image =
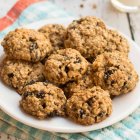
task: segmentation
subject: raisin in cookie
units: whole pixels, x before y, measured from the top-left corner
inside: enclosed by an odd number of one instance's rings
[[[9,32],[4,39],[1,44],[4,48],[5,53],[9,56],[8,57],[16,59],[20,59],[28,61],[36,62],[42,60],[48,54],[49,54],[52,49],[52,47],[49,40],[47,40],[43,34],[37,31],[30,29],[25,29],[21,28],[23,29],[17,29],[14,31]]]
[[[107,29],[104,23],[100,19],[93,17],[87,17],[83,18],[79,19],[81,20],[73,21],[68,27],[65,39],[65,47],[68,48],[72,48],[78,50],[88,61],[93,62],[97,55],[98,55],[104,52],[111,52],[115,50],[126,53],[126,56],[129,51],[129,45],[126,39],[116,31],[110,30]]]
[[[95,84],[102,87],[104,89],[109,91],[111,95],[118,95],[127,93],[132,90],[135,87],[138,80],[138,76],[133,66],[133,65],[127,57],[122,54],[118,52],[114,52],[112,53],[106,53],[99,55],[93,63],[93,76]]]
[[[80,90],[84,90],[90,88],[91,88],[95,85],[94,84],[92,76],[93,75],[92,72],[92,65],[89,64],[88,68],[86,72],[82,77],[83,78],[81,78],[76,81],[71,81],[67,83],[63,86],[62,87],[67,98],[70,98],[74,93],[79,91]]]
[[[56,54],[54,54],[50,55],[45,64],[45,70],[46,78],[51,82],[58,84],[65,84],[67,82],[74,80],[76,80],[82,77],[82,73],[83,74],[85,73],[87,69],[88,63],[84,57],[82,57],[80,53],[76,50],[70,48],[66,48],[68,49],[58,50]]]
[[[49,39],[52,45],[53,49],[53,51],[59,50],[60,49],[64,49],[64,37],[66,30],[62,25],[58,24],[49,24],[47,25],[46,25],[40,28],[39,31],[40,32],[42,32],[45,36],[45,37]]]
[[[112,112],[112,102],[110,98],[109,93],[106,91],[105,91],[99,87],[93,87],[93,88],[86,90],[82,90],[78,92],[73,94],[72,97],[67,100],[66,108],[66,112],[69,118],[78,123],[84,125],[91,125],[91,124],[99,122],[103,120],[109,116]]]
[[[62,90],[54,85],[43,82],[37,82],[31,85],[27,85],[27,86],[23,88],[22,92],[23,92],[22,96],[22,100],[20,101],[20,105],[24,111],[31,115],[35,116],[40,119],[56,116],[62,116],[65,114],[64,111],[65,106],[66,102],[66,98]]]
[[[4,58],[3,65],[1,71],[1,77],[5,84],[9,86],[13,87],[20,91],[25,85],[30,84],[37,81],[44,81],[45,79],[43,72],[44,72],[44,67],[40,62],[32,64],[32,63],[26,61],[20,60],[13,60],[6,58],[5,60]]]

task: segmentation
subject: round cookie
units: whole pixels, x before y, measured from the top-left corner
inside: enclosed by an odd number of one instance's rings
[[[117,32],[112,30],[108,30],[102,20],[99,19],[94,17],[85,17],[71,23],[68,28],[67,31],[64,44],[66,48],[72,48],[78,50],[88,61],[92,62],[95,60],[96,56],[104,52],[112,52],[115,50],[122,52],[127,54],[129,51],[129,45],[126,39],[121,35]]]
[[[52,47],[49,40],[47,40],[43,34],[37,31],[31,29],[27,29],[21,28],[23,29],[17,29],[8,33],[4,39],[1,44],[4,48],[5,53],[11,58],[14,59],[20,59],[28,61],[36,62],[41,60],[45,58],[47,54],[48,55],[52,50]]]
[[[42,32],[45,36],[46,38],[50,40],[51,44],[52,44],[53,50],[54,51],[61,49],[64,49],[64,36],[66,31],[65,27],[59,24],[49,24],[47,25],[46,25],[40,28],[39,31],[40,32]]]
[[[82,77],[82,75],[86,72],[88,65],[88,63],[84,57],[82,57],[80,53],[76,50],[70,48],[66,48],[68,49],[58,50],[56,54],[54,54],[50,55],[45,64],[45,72],[47,80],[56,84],[64,84],[70,81],[76,80]]]
[[[62,87],[67,98],[70,98],[74,93],[80,91],[78,90],[83,90],[91,88],[95,85],[94,84],[92,76],[93,75],[92,72],[92,65],[89,64],[88,68],[86,72],[82,77],[83,78],[81,78],[76,81],[72,81],[67,83],[63,86]]]
[[[1,70],[1,77],[5,84],[7,85],[15,88],[20,92],[21,89],[26,85],[33,83],[37,81],[44,81],[45,79],[43,72],[44,72],[44,67],[40,62],[32,64],[32,63],[26,61],[20,60],[13,60],[6,58],[3,62],[3,66]]]
[[[37,82],[31,85],[27,85],[24,89],[23,87],[22,93],[23,92],[22,96],[22,100],[20,101],[20,105],[25,112],[27,112],[27,113],[37,117],[37,118],[42,119],[55,116],[63,116],[65,115],[64,111],[66,102],[66,98],[62,90],[59,88],[51,84],[43,82]]]
[[[110,95],[118,95],[127,93],[131,91],[135,87],[138,80],[138,76],[133,66],[133,65],[128,58],[124,55],[118,52],[114,52],[110,53],[104,53],[98,56],[97,57],[95,61],[93,63],[93,77],[95,85],[101,86],[104,89],[109,91],[110,93]]]
[[[103,120],[109,116],[112,112],[112,102],[110,98],[109,93],[106,91],[105,91],[99,87],[93,87],[93,88],[86,90],[82,90],[78,92],[73,94],[72,97],[67,100],[66,108],[66,112],[69,118],[78,123],[84,125],[91,125],[91,124],[99,122]]]

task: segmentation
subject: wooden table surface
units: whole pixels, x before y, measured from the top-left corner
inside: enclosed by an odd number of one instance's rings
[[[58,5],[59,7],[64,9],[67,12],[75,14],[73,15],[77,15],[80,17],[90,15],[99,17],[103,19],[107,25],[111,26],[111,27],[115,28],[133,39],[136,42],[140,45],[140,13],[129,13],[131,14],[126,13],[122,13],[118,11],[111,5],[110,0],[47,0],[52,2]],[[0,0],[0,18],[3,17],[10,8],[17,0]],[[0,133],[0,140],[19,140],[19,139],[12,137],[14,136],[7,135],[3,133]]]

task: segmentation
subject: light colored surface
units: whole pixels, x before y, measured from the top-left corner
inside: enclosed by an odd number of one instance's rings
[[[132,0],[122,0],[125,1],[124,3],[122,3],[120,2],[121,0],[111,0],[113,6],[119,10],[119,11],[122,11],[122,12],[130,12],[131,13],[139,11],[139,6],[134,6],[135,5],[135,2],[134,2],[135,0],[132,1]],[[128,4],[126,3],[125,2],[128,2]],[[129,1],[131,1],[131,3]],[[138,0],[140,2],[140,1]],[[127,4],[127,5],[126,4]],[[130,5],[131,4],[131,5]]]
[[[120,2],[126,5],[133,6],[140,6],[140,1],[138,0],[117,0]]]
[[[1,82],[0,83],[0,88],[3,94],[0,94],[0,106],[2,110],[17,120],[26,124],[33,127],[49,131],[56,132],[68,132],[66,133],[84,132],[98,129],[106,127],[115,123],[123,119],[133,112],[140,104],[140,96],[139,92],[140,88],[140,81],[139,81],[136,87],[131,93],[121,96],[118,97],[113,100],[113,112],[110,117],[109,117],[105,120],[97,124],[92,125],[88,126],[82,126],[68,120],[68,119],[57,117],[49,119],[42,120],[38,120],[22,112],[19,107],[19,100],[21,99],[19,94],[18,94],[13,90],[7,87]],[[133,64],[134,64],[135,68],[139,75],[140,77],[140,69],[139,62],[140,48],[131,39],[127,38],[130,44],[130,53],[129,57]],[[64,18],[66,19],[51,19],[42,21],[26,26],[28,28],[36,29],[46,24],[55,23],[66,25],[67,25],[74,19],[68,19]],[[3,54],[2,49],[0,52],[0,56],[4,55]]]
[[[140,45],[140,13],[134,13],[136,14],[132,13],[134,14],[130,14],[130,22],[132,30],[132,33],[134,36],[135,41]]]
[[[5,17],[5,13],[6,14],[8,10],[10,10],[12,6],[16,3],[17,0],[0,0],[0,17],[1,19],[4,15]]]

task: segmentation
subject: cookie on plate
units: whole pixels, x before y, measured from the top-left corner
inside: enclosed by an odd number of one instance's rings
[[[88,65],[88,64],[87,60],[83,57],[81,55],[78,51],[70,48],[65,49],[59,50],[58,50],[56,54],[54,54],[50,55],[45,64],[45,70],[46,78],[51,82],[57,84],[65,84],[67,82],[71,81],[76,80],[82,77],[82,75],[86,72]]]
[[[44,81],[45,79],[43,72],[44,72],[44,67],[40,62],[34,63],[35,64],[26,61],[20,60],[12,60],[8,58],[5,58],[3,62],[3,65],[1,71],[1,77],[4,83],[9,86],[14,88],[20,91],[24,86],[32,83],[38,81]]]
[[[78,92],[73,94],[67,101],[66,108],[66,112],[69,118],[78,123],[84,125],[90,125],[94,123],[96,123],[102,121],[108,117],[112,112],[112,102],[110,98],[109,93],[106,91],[105,91],[99,87],[93,87],[93,88],[86,90],[82,90]]]
[[[23,110],[29,114],[30,114],[37,117],[37,118],[42,119],[55,116],[64,116],[65,114],[64,110],[66,102],[66,98],[62,90],[59,88],[51,84],[43,82],[37,82],[31,85],[27,85],[27,86],[23,88],[22,92],[23,92],[22,96],[22,100],[20,101],[20,105]]]
[[[95,85],[101,86],[104,89],[109,91],[110,93],[110,95],[118,95],[127,93],[134,89],[138,80],[138,76],[133,66],[133,65],[128,58],[124,55],[118,52],[114,52],[112,53],[104,53],[98,56],[97,57],[95,61],[93,63],[93,77]]]
[[[5,52],[8,56],[9,57],[13,59],[20,59],[28,61],[36,62],[41,60],[45,58],[47,54],[48,55],[52,50],[52,47],[49,40],[45,38],[45,36],[41,33],[37,31],[31,29],[27,29],[21,28],[23,29],[17,29],[8,33],[5,37],[1,44],[3,47]]]
[[[112,52],[116,50],[124,53],[128,54],[129,50],[129,45],[127,39],[126,39],[116,31],[110,30],[107,29],[103,21],[97,18],[93,17],[85,17],[78,20],[72,22],[68,27],[64,43],[66,48],[72,48],[78,50],[88,61],[92,62],[95,60],[96,56],[104,52]]]
[[[91,88],[95,85],[94,84],[92,76],[93,75],[92,72],[92,66],[90,63],[86,72],[82,77],[83,78],[81,78],[76,81],[71,81],[62,86],[62,87],[67,98],[70,98],[74,93],[80,91],[78,90],[83,90]]]
[[[66,32],[66,31],[65,27],[59,24],[49,24],[47,25],[46,25],[40,28],[39,31],[40,32],[42,32],[45,36],[46,38],[50,40],[51,43],[53,48],[53,52],[60,49],[64,49],[64,36]]]

